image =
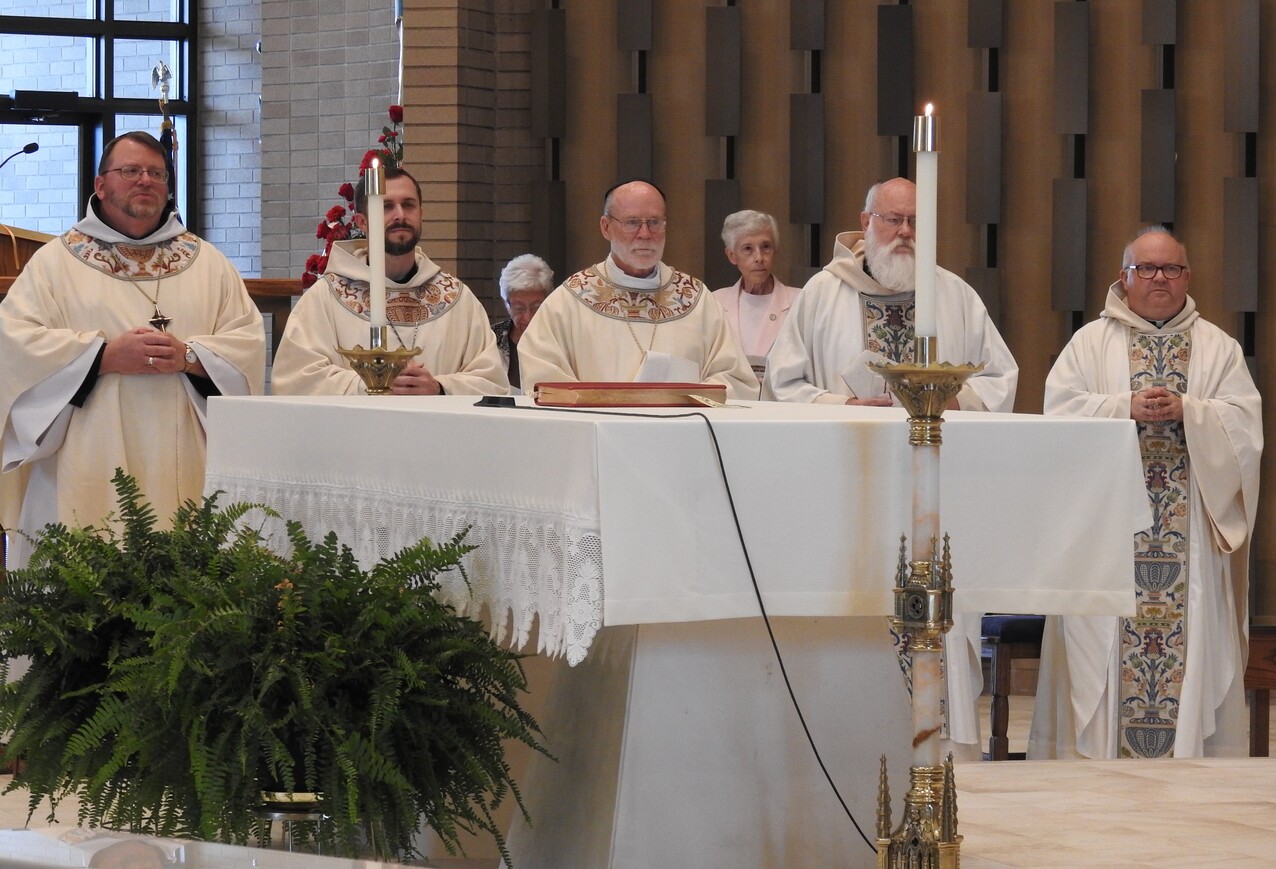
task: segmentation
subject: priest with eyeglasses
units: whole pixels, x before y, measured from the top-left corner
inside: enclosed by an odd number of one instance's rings
[[[25,480],[18,519],[10,502],[1,517],[8,528],[32,535],[52,521],[75,526],[101,523],[118,508],[112,478],[117,467],[134,476],[163,526],[183,502],[203,496],[205,447],[204,416],[208,396],[263,393],[265,341],[262,319],[237,270],[224,255],[183,226],[169,198],[164,150],[155,138],[139,130],[118,136],[104,147],[86,214],[75,226],[37,250],[0,305],[0,354],[5,370],[0,382],[0,453],[4,472]],[[26,556],[26,538],[14,535],[11,562],[20,567]]]
[[[1144,758],[1248,755],[1245,685],[1249,547],[1255,524],[1263,434],[1260,397],[1238,342],[1202,317],[1189,290],[1191,274],[1185,246],[1161,225],[1144,229],[1125,249],[1119,280],[1111,284],[1102,316],[1079,330],[1060,354],[1045,383],[1044,409],[1047,414],[1135,420],[1152,525],[1134,535],[1134,616],[1047,618],[1040,675],[1028,750],[1029,758]]]
[[[548,296],[518,345],[524,390],[531,391],[538,382],[700,382],[726,385],[729,398],[758,398],[758,381],[719,303],[701,281],[662,262],[668,226],[664,194],[646,181],[630,181],[611,188],[605,196],[599,231],[610,244],[610,253],[603,261],[573,275]]]

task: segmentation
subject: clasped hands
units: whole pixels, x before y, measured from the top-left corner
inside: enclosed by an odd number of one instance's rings
[[[144,374],[168,374],[179,373],[186,369],[185,357],[186,343],[173,335],[147,327],[137,327],[106,343],[99,372],[103,374],[116,373],[129,375]]]
[[[1181,396],[1162,386],[1153,386],[1133,394],[1131,400],[1130,417],[1137,422],[1150,423],[1163,423],[1169,421],[1181,421],[1183,417],[1183,406]]]
[[[390,394],[403,395],[439,395],[442,391],[440,384],[424,366],[416,362],[409,362],[391,384]]]

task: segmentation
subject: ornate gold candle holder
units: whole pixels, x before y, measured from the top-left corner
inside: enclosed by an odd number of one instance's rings
[[[421,348],[402,348],[395,350],[385,349],[387,326],[371,327],[370,350],[357,345],[353,348],[335,348],[347,361],[364,382],[368,395],[379,395],[388,393],[394,380],[403,370],[412,358],[420,354]]]
[[[943,635],[952,627],[953,593],[949,538],[944,535],[942,554],[939,550],[939,474],[942,416],[968,378],[982,369],[984,365],[937,363],[935,337],[915,338],[915,364],[869,364],[869,368],[884,378],[909,414],[909,443],[913,448],[913,558],[907,556],[906,535],[901,538],[892,625],[901,636],[912,659],[911,686],[913,734],[913,763],[910,770],[910,785],[899,826],[891,831],[891,810],[885,756],[882,761],[878,793],[878,869],[958,869],[960,863],[955,780],[951,755],[941,765],[939,758],[941,720]]]

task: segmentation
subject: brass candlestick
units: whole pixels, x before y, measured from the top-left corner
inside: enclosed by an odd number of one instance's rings
[[[891,832],[891,812],[885,756],[882,761],[878,793],[878,869],[958,869],[960,863],[955,781],[951,755],[940,764],[943,635],[952,627],[953,595],[949,538],[944,535],[942,554],[939,550],[939,479],[942,414],[968,378],[984,367],[967,364],[956,365],[936,362],[937,339],[933,337],[915,338],[915,364],[869,364],[869,368],[882,377],[909,413],[909,442],[913,449],[913,558],[907,558],[906,536],[901,538],[892,625],[901,635],[912,660],[913,761],[903,815],[898,827]]]
[[[335,348],[348,362],[365,383],[367,394],[378,395],[388,393],[392,383],[412,358],[420,354],[421,349],[404,347],[396,350],[385,349],[387,326],[370,327],[370,349],[364,349],[360,344],[351,349],[339,347]]]

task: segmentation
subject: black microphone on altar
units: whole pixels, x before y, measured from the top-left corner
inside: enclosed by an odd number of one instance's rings
[[[39,146],[38,142],[30,142],[21,149],[10,155],[0,162],[0,169],[10,161],[21,154],[30,154],[39,150]]]

